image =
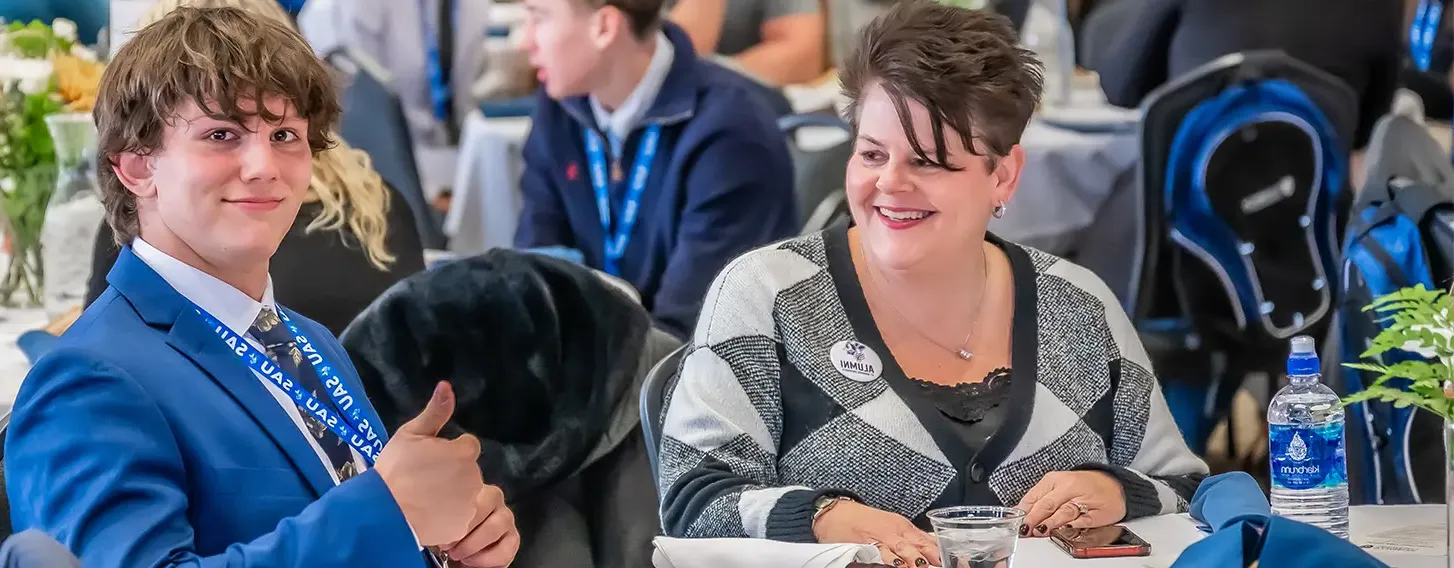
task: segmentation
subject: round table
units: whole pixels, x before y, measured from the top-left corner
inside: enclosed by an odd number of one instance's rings
[[[1446,568],[1444,550],[1445,505],[1415,505],[1411,506],[1357,506],[1350,509],[1351,540],[1393,568]],[[1151,544],[1152,553],[1149,557],[1073,560],[1049,540],[1042,538],[1020,540],[1014,560],[1017,566],[1069,566],[1082,567],[1165,568],[1171,566],[1185,549],[1205,536],[1187,514],[1146,518],[1127,523],[1127,527]],[[1423,546],[1407,546],[1399,541],[1423,541]]]

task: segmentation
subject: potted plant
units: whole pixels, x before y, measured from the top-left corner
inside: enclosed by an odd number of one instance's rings
[[[38,306],[41,302],[44,273],[41,254],[41,233],[47,205],[56,186],[59,166],[55,143],[46,120],[60,114],[89,112],[99,81],[101,66],[94,53],[76,43],[76,25],[66,20],[56,20],[53,25],[16,22],[0,25],[0,225],[4,231],[7,259],[0,277],[0,305]]]
[[[1398,408],[1413,406],[1433,413],[1444,420],[1444,430],[1446,503],[1454,503],[1454,378],[1454,316],[1451,312],[1451,297],[1443,290],[1431,290],[1419,284],[1376,299],[1365,311],[1377,312],[1382,330],[1359,357],[1370,362],[1345,364],[1349,368],[1378,375],[1363,391],[1345,397],[1343,403],[1347,405],[1374,400],[1391,403]],[[1447,540],[1448,567],[1454,568],[1454,507],[1450,507],[1446,532],[1452,537]]]

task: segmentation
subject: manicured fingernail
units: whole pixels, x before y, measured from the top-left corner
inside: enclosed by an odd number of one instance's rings
[[[1037,526],[1035,530],[1038,534],[1045,535],[1048,531],[1046,525],[1042,524]]]
[[[1019,534],[1022,536],[1028,536],[1029,531],[1030,527],[1027,525],[1022,525],[1019,530]]]
[[[896,559],[892,562],[894,566],[903,566],[903,560],[901,559]]]
[[[928,561],[922,558],[920,558],[915,560],[915,566],[924,566],[928,565]]]

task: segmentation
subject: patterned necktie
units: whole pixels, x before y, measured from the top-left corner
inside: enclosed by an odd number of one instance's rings
[[[336,413],[325,394],[326,390],[312,365],[305,364],[303,354],[296,345],[294,337],[271,307],[264,306],[248,333],[264,346],[266,354],[290,377],[322,404]],[[312,414],[300,407],[300,412],[309,433],[323,450],[340,481],[345,481],[358,473],[349,446],[336,434]]]

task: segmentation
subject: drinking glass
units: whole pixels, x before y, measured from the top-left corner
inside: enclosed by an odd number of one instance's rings
[[[933,510],[927,514],[937,539],[944,568],[1010,568],[1025,515],[1023,511],[1014,508],[994,506],[961,506]]]

